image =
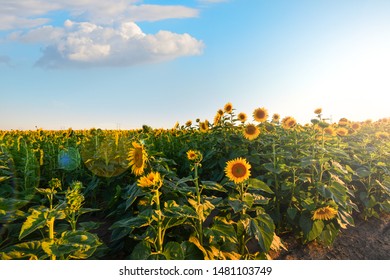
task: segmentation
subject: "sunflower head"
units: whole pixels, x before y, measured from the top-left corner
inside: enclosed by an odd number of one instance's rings
[[[133,146],[129,151],[128,156],[129,164],[131,167],[132,171],[134,175],[139,176],[143,174],[145,167],[145,165],[148,159],[147,158],[148,156],[146,151],[143,145],[133,141],[132,146]]]
[[[260,132],[259,128],[256,126],[252,124],[247,124],[249,125],[246,125],[243,131],[243,134],[245,138],[249,140],[253,140],[257,138],[259,136]]]
[[[355,122],[355,124],[354,122],[351,126],[352,129],[356,131],[360,130],[361,126],[360,123]]]
[[[213,125],[216,126],[220,123],[221,119],[221,115],[217,113],[214,118],[214,120]]]
[[[254,110],[253,115],[255,121],[260,122],[265,122],[268,118],[268,113],[267,109],[263,108],[258,108]]]
[[[331,126],[329,126],[324,129],[325,134],[333,136],[337,135],[336,134],[335,129]]]
[[[347,118],[341,118],[338,123],[339,126],[344,126],[348,125],[348,121],[349,122]]]
[[[207,132],[209,129],[208,122],[207,120],[204,122],[199,122],[199,130],[202,132]]]
[[[162,183],[162,178],[159,172],[151,172],[145,176],[142,176],[137,182],[138,186],[141,187],[145,188],[150,187],[157,187],[157,188],[161,187]]]
[[[379,131],[375,133],[375,137],[380,140],[387,140],[389,137],[390,136],[389,133],[383,131]]]
[[[295,119],[293,117],[289,116],[284,118],[283,117],[282,124],[283,128],[287,129],[291,129],[292,128],[297,124]]]
[[[337,127],[336,133],[337,135],[342,136],[347,136],[348,134],[348,129],[347,129],[343,127],[339,127],[338,129]]]
[[[225,173],[229,180],[230,180],[237,184],[246,181],[250,176],[250,170],[251,166],[246,160],[246,159],[241,158],[237,158],[227,162],[227,164],[225,168]]]
[[[193,121],[189,120],[185,123],[186,127],[191,127],[192,123],[192,122]]]
[[[221,117],[224,113],[224,110],[220,109],[217,111],[217,115],[218,113]]]
[[[278,123],[280,119],[280,115],[276,113],[274,115],[273,113],[272,120],[274,123]]]
[[[329,206],[324,206],[326,207],[319,208],[313,212],[312,220],[330,220],[336,217],[336,216],[338,212],[337,210]]]
[[[190,150],[186,152],[188,160],[195,162],[199,162],[198,163],[202,160],[203,157],[200,151],[194,150]]]
[[[320,115],[322,112],[322,108],[316,108],[314,111],[315,114]]]
[[[233,107],[232,103],[228,102],[230,103],[225,104],[224,108],[224,112],[229,114],[232,113],[233,109]]]
[[[247,119],[247,115],[244,113],[242,112],[238,114],[238,120],[242,123],[244,123]]]

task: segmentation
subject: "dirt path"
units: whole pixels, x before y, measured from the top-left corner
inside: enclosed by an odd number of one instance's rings
[[[390,214],[381,215],[381,219],[371,218],[366,221],[356,218],[355,221],[355,227],[351,227],[344,230],[342,232],[336,239],[332,247],[328,248],[322,246],[314,242],[306,245],[300,245],[296,240],[287,240],[287,246],[289,250],[286,252],[282,252],[274,259],[291,259],[314,260],[390,260]]]

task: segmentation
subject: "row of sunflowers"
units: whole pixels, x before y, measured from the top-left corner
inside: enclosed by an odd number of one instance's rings
[[[344,118],[334,123],[323,117],[321,108],[316,109],[310,124],[301,125],[291,116],[282,118],[277,114],[269,116],[267,109],[259,107],[253,111],[251,122],[245,113],[237,113],[232,104],[228,103],[217,112],[213,122],[197,120],[175,125],[174,129],[154,129],[146,125],[137,130],[103,130],[99,129],[51,131],[39,129],[35,131],[0,131],[0,259],[263,259],[270,259],[272,251],[289,250],[283,239],[293,236],[302,243],[317,242],[330,246],[344,228],[354,226],[354,217],[379,218],[382,212],[390,212],[389,134],[390,130],[389,118],[376,121],[353,122]]]

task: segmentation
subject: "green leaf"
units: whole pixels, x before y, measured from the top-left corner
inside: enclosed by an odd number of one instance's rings
[[[187,260],[203,260],[204,258],[202,251],[200,250],[199,249],[195,244],[188,241],[185,241],[181,243],[181,246],[184,253],[184,259]]]
[[[45,257],[45,254],[41,247],[41,242],[39,241],[29,241],[31,242],[26,242],[17,244],[6,248],[2,249],[2,252],[0,252],[0,258],[1,260],[22,259],[41,259]]]
[[[163,253],[165,256],[167,260],[184,260],[184,252],[181,246],[178,242],[174,242],[172,241],[165,244]]]
[[[129,186],[128,186],[126,194],[127,196],[126,202],[126,206],[125,210],[126,210],[134,203],[137,198],[144,195],[144,194],[141,188],[136,185],[138,184],[135,183]]]
[[[311,241],[317,238],[322,232],[324,228],[324,222],[321,220],[315,220],[312,225],[312,227],[310,231],[307,236],[307,240],[310,241]]]
[[[1,176],[0,178],[0,182],[6,181],[7,180],[11,178],[10,176]]]
[[[238,242],[233,224],[233,222],[228,221],[224,218],[216,217],[214,222],[212,226],[209,228],[205,228],[204,231],[204,235],[208,237],[211,244],[212,243],[216,243],[229,241],[232,242]]]
[[[202,181],[201,184],[202,188],[207,190],[223,192],[226,193],[227,191],[223,186],[213,181]]]
[[[151,253],[151,248],[149,243],[142,241],[135,246],[130,256],[131,259],[134,260],[146,260],[150,257]]]
[[[371,173],[369,169],[363,166],[358,168],[357,168],[355,172],[358,177],[363,178],[368,177]]]
[[[244,203],[241,201],[237,199],[231,198],[229,198],[228,203],[231,207],[235,213],[237,213],[241,211],[244,207]]]
[[[249,179],[248,180],[248,190],[258,190],[263,191],[270,194],[274,194],[274,193],[267,184],[260,180],[255,178],[251,178]]]
[[[293,220],[295,219],[297,213],[297,209],[295,208],[289,207],[287,210],[287,214],[290,219]]]
[[[102,244],[99,239],[95,234],[90,233],[86,231],[64,231],[59,239],[50,241],[42,242],[42,247],[45,252],[49,255],[54,255],[58,257],[62,257],[68,259],[86,259],[92,256],[96,249]]]
[[[334,200],[337,204],[342,205],[344,206],[348,197],[347,194],[347,187],[342,184],[338,182],[332,182],[331,185],[322,185],[322,184],[317,186],[317,189],[321,195],[325,198]]]
[[[254,197],[249,193],[245,193],[243,198],[243,202],[246,204],[247,208],[251,208],[254,202]]]
[[[324,245],[328,246],[332,245],[339,232],[339,231],[335,226],[333,223],[328,223],[330,224],[327,224],[319,236],[319,238]]]
[[[255,218],[250,219],[248,230],[248,235],[256,239],[260,247],[263,252],[268,252],[272,243],[275,229],[275,226],[272,219],[269,215],[265,213]]]
[[[263,166],[264,168],[272,173],[276,174],[280,174],[282,171],[279,165],[278,165],[275,167],[273,163],[267,163],[263,164]]]
[[[19,235],[19,240],[20,240],[36,230],[42,228],[46,225],[47,219],[46,220],[47,213],[45,213],[39,210],[33,209],[32,209],[31,213],[23,224]]]
[[[306,241],[311,241],[317,238],[321,233],[324,227],[324,222],[320,220],[318,220],[312,221],[310,213],[306,212],[300,216],[300,219],[299,224],[304,234],[304,236]]]

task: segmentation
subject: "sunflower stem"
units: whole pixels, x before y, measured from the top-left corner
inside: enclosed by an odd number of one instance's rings
[[[201,195],[199,186],[198,169],[198,163],[195,163],[194,166],[194,183],[196,188],[197,202],[197,208],[198,210],[201,206]],[[202,216],[198,214],[198,238],[200,242],[201,245],[203,245],[203,221]]]
[[[160,203],[160,193],[158,189],[156,189],[155,192],[155,199],[156,205],[157,219],[158,217],[157,224],[157,251],[158,253],[162,253],[163,249],[163,245],[162,226],[162,215]]]

